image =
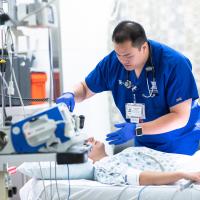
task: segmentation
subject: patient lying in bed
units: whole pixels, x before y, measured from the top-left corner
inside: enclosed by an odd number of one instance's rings
[[[93,138],[89,138],[87,142],[92,144],[92,149],[89,154],[89,158],[92,159],[95,167],[95,179],[101,183],[119,185],[123,184],[138,185],[154,185],[171,184],[176,182],[181,179],[191,180],[193,181],[200,182],[200,155],[197,154],[193,156],[166,153],[153,150],[146,147],[132,147],[128,148],[121,152],[117,154],[112,156],[108,156],[105,151],[105,147],[103,143],[97,141]]]

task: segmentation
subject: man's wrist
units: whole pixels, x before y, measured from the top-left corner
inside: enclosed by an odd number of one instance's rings
[[[67,92],[73,95],[74,98],[75,96],[75,92],[73,91],[69,91],[71,92]]]
[[[61,95],[69,94],[73,95],[74,98],[75,96],[75,95],[73,91],[68,91],[66,92],[65,92]]]
[[[137,124],[136,125],[135,132],[136,136],[142,136],[143,134],[143,132],[142,127],[140,123],[139,123]]]

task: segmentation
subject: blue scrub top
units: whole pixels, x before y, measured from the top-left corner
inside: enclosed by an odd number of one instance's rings
[[[192,98],[193,101],[190,118],[186,126],[167,133],[154,135],[145,135],[135,138],[135,146],[146,146],[153,149],[167,152],[171,152],[192,155],[197,150],[200,137],[200,126],[198,126],[198,121],[200,118],[200,107],[196,100],[199,98],[197,88],[192,71],[192,66],[188,58],[178,52],[163,44],[150,40],[149,41],[151,48],[152,65],[154,65],[155,71],[156,82],[159,94],[152,98],[147,98],[143,97],[143,93],[148,96],[147,80],[146,82],[147,75],[145,70],[146,66],[143,69],[138,79],[134,70],[130,72],[129,79],[132,83],[132,84],[137,86],[137,90],[135,92],[136,102],[145,104],[145,110],[146,118],[144,122],[152,121],[170,112],[169,108],[186,100]],[[116,105],[127,122],[129,122],[125,114],[125,103],[133,103],[133,95],[132,91],[119,84],[119,80],[126,81],[127,79],[127,71],[119,61],[114,50],[111,53],[98,63],[96,67],[85,79],[88,88],[95,93],[98,93],[104,91],[111,91]],[[152,73],[148,73],[149,84],[152,80]]]

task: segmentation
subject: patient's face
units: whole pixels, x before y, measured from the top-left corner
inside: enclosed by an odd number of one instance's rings
[[[90,138],[86,141],[86,142],[92,145],[92,148],[88,155],[89,157],[90,158],[95,161],[95,160],[99,160],[99,158],[103,157],[101,156],[106,154],[105,151],[105,147],[104,143],[101,142],[96,140],[92,137]]]

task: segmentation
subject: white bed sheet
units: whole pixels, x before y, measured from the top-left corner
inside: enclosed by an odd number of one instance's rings
[[[70,200],[100,200],[104,199],[107,200],[131,200],[138,199],[139,192],[144,186],[139,186],[135,187],[131,186],[124,187],[120,186],[112,186],[99,183],[99,182],[87,180],[70,180],[71,187],[71,191]],[[148,186],[141,192],[139,200],[196,200],[200,200],[200,185],[194,185],[194,187],[186,189],[182,191],[177,191],[180,187],[175,185],[174,186]],[[41,180],[30,179],[22,188],[20,191],[20,196],[21,200],[45,200],[45,194],[43,184]],[[57,200],[59,199],[57,194],[55,181],[45,180],[46,200]],[[68,180],[58,180],[58,188],[59,192],[60,200],[67,200],[68,192]],[[52,198],[50,197],[53,193]]]

